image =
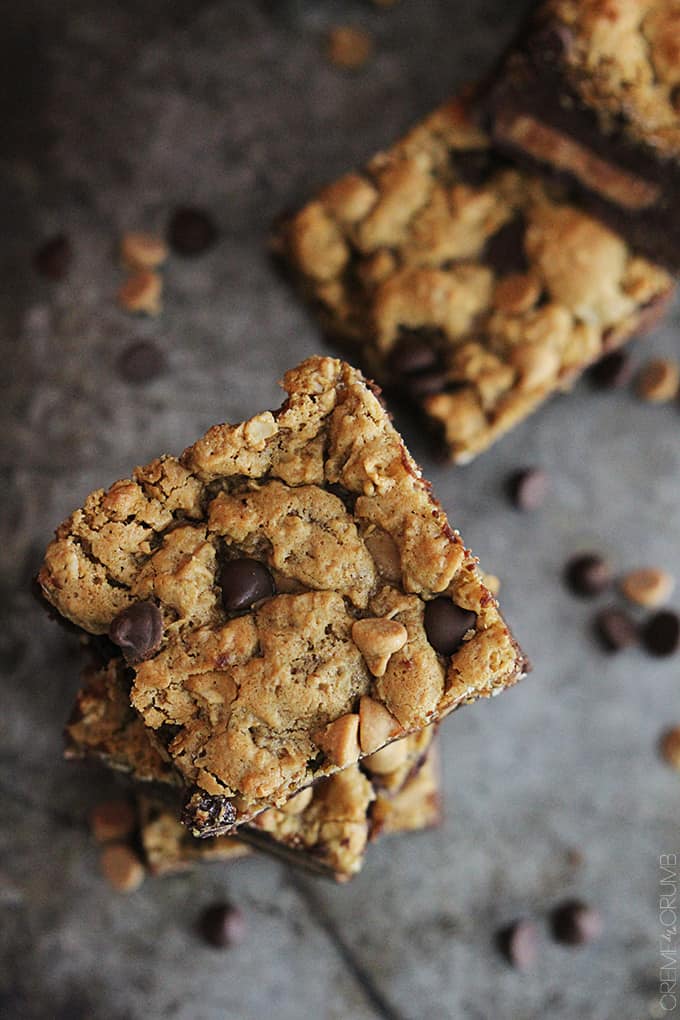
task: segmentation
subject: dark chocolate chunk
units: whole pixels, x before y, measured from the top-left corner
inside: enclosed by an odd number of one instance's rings
[[[202,914],[199,920],[199,931],[206,942],[215,948],[227,948],[243,941],[246,933],[246,924],[243,912],[238,908],[226,903],[219,903],[207,908]]]
[[[201,837],[205,835],[210,836],[217,830],[224,832],[234,826],[237,816],[237,812],[233,803],[228,797],[221,795],[213,795],[200,788],[196,787],[191,790],[184,804],[181,816],[182,823],[188,827],[194,836]]]
[[[460,645],[463,638],[467,631],[474,627],[477,618],[475,613],[460,607],[446,597],[439,597],[427,602],[424,613],[424,625],[428,640],[434,649],[441,654],[448,656],[453,654]]]
[[[483,256],[483,261],[499,276],[515,273],[525,273],[529,267],[524,247],[524,240],[526,229],[525,219],[520,215],[505,224],[493,235],[488,239]]]
[[[513,473],[508,480],[507,484],[509,497],[516,508],[525,511],[538,509],[544,503],[549,487],[549,479],[546,472],[538,468],[527,468]]]
[[[554,938],[558,941],[570,945],[582,945],[598,939],[601,935],[603,930],[603,923],[601,915],[598,910],[577,899],[572,899],[559,904],[553,911],[551,917],[551,926]]]
[[[612,583],[612,571],[606,560],[596,554],[584,554],[572,558],[567,564],[565,571],[565,581],[572,592],[580,596],[595,596],[606,590]]]
[[[117,366],[120,376],[129,383],[143,383],[151,380],[162,374],[166,367],[166,359],[163,351],[155,342],[142,340],[131,343],[122,351],[117,360]]]
[[[602,389],[612,389],[626,386],[632,376],[632,362],[627,351],[619,349],[606,355],[593,365],[589,371],[588,376],[593,385]]]
[[[151,601],[136,602],[118,614],[111,623],[108,634],[110,640],[120,648],[126,661],[131,664],[136,664],[152,657],[161,645],[163,629],[162,618],[159,608]]]
[[[656,656],[663,657],[676,653],[680,644],[680,618],[677,613],[671,610],[662,610],[652,615],[645,624],[642,631],[642,641],[645,648],[648,652]]]
[[[64,234],[60,234],[45,242],[36,252],[33,259],[34,267],[39,274],[55,281],[61,280],[66,276],[72,262],[72,248],[69,240]]]
[[[218,237],[218,230],[212,218],[205,212],[199,209],[191,207],[184,207],[176,210],[171,218],[168,228],[168,241],[174,251],[185,256],[195,256],[203,253],[213,246]]]
[[[222,590],[222,600],[224,608],[229,612],[247,609],[255,603],[265,598],[271,597],[275,592],[275,586],[272,576],[266,566],[259,561],[249,558],[239,558],[225,562],[220,574],[220,586]]]
[[[538,955],[539,933],[535,923],[527,919],[521,919],[509,925],[498,933],[497,942],[501,951],[511,965],[519,970],[529,969],[534,963]]]
[[[404,387],[413,398],[423,398],[430,395],[443,392],[448,387],[449,381],[447,372],[442,369],[436,369],[430,372],[423,372],[409,377],[404,383]]]
[[[639,638],[638,627],[632,617],[625,611],[616,607],[610,607],[600,611],[595,620],[595,631],[601,643],[607,651],[613,652],[621,650],[636,644]]]
[[[409,376],[433,368],[438,363],[438,356],[431,343],[425,338],[420,336],[416,333],[408,333],[401,336],[390,353],[389,362],[390,368],[398,377]]]

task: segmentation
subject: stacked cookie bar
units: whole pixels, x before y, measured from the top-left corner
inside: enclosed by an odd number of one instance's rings
[[[432,825],[438,815],[438,784],[431,743],[434,726],[456,707],[500,692],[523,676],[527,663],[482,579],[475,559],[450,526],[372,387],[354,367],[330,358],[315,357],[285,374],[286,401],[277,412],[264,412],[239,425],[217,425],[178,458],[168,456],[136,469],[131,477],[92,494],[58,529],[38,576],[42,593],[59,615],[74,625],[105,662],[87,673],[67,730],[69,756],[93,755],[131,776],[141,797],[139,836],[156,871],[209,856],[243,854],[243,844],[271,850],[342,879],[357,871],[370,836]]]
[[[680,53],[676,4],[556,0],[541,7],[526,43],[511,53],[492,85],[473,90],[436,110],[393,147],[374,156],[361,171],[346,174],[277,226],[273,243],[330,339],[342,345],[389,393],[414,405],[450,461],[468,462],[531,413],[551,394],[569,388],[584,369],[661,318],[673,290],[673,280],[660,263],[679,266],[676,190],[680,120],[668,97],[680,87],[680,61],[669,62],[669,52]],[[558,133],[581,128],[574,95],[577,88],[582,117],[589,102],[600,116],[601,130],[589,134],[590,150]],[[618,62],[632,52],[637,58],[628,82]],[[595,60],[603,46],[610,58]],[[650,61],[660,68],[654,81]],[[659,113],[647,122],[648,107]]]

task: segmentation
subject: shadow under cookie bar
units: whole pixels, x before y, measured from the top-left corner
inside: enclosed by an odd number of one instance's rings
[[[302,791],[280,809],[271,808],[237,830],[235,835],[196,839],[178,819],[181,802],[181,781],[159,750],[153,732],[146,728],[129,704],[129,683],[124,665],[118,659],[97,670],[87,669],[66,732],[66,757],[92,757],[127,775],[134,782],[138,804],[140,839],[147,865],[153,873],[170,873],[200,861],[233,859],[245,855],[244,842],[284,858],[294,865],[345,881],[361,869],[369,839],[381,834],[432,827],[440,818],[438,772],[430,751],[434,732],[431,727],[397,742],[345,770]]]
[[[58,528],[38,576],[43,593],[61,615],[91,635],[109,634],[131,671],[130,702],[180,776],[187,795],[183,817],[196,836],[228,833],[269,807],[281,807],[297,792],[436,722],[461,705],[494,695],[523,677],[528,665],[477,568],[477,561],[454,530],[392,424],[375,388],[356,369],[336,359],[313,357],[285,374],[286,401],[276,413],[266,411],[238,425],[216,425],[178,458],[165,455],[104,490],[97,490]]]
[[[676,271],[680,269],[680,46],[680,20],[676,5],[671,2],[629,4],[618,1],[597,4],[576,0],[550,0],[538,4],[536,11],[500,66],[481,105],[484,121],[496,144],[526,165],[577,187],[585,207],[608,223],[642,253]]]
[[[466,463],[535,410],[551,394],[568,388],[587,367],[663,315],[674,286],[665,270],[641,257],[623,238],[596,220],[560,186],[548,186],[501,155],[474,121],[471,98],[459,98],[438,109],[389,150],[377,154],[362,171],[347,174],[323,190],[301,210],[278,225],[273,248],[287,266],[330,339],[343,345],[395,397],[416,407],[452,461]]]

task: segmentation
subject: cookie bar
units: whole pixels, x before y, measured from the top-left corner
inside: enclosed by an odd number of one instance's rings
[[[671,279],[662,269],[640,257],[619,237],[569,201],[561,189],[544,187],[536,177],[519,171],[491,148],[488,139],[473,122],[468,100],[456,99],[433,113],[390,150],[377,154],[363,171],[342,177],[278,227],[274,246],[287,262],[329,336],[347,347],[377,380],[417,405],[455,463],[468,462],[525,417],[554,392],[566,388],[590,364],[660,316],[672,290]]]
[[[189,792],[183,817],[196,836],[224,834],[271,806],[282,806],[294,793],[374,752],[401,736],[423,729],[463,703],[499,692],[523,676],[527,664],[479,573],[476,560],[453,531],[372,387],[357,370],[338,360],[314,356],[286,374],[283,384],[289,396],[279,411],[262,413],[239,425],[216,425],[178,458],[166,456],[134,471],[133,477],[96,491],[59,527],[37,578],[46,598],[60,614],[88,633],[106,633],[120,648],[134,675],[129,698],[146,726],[153,729]]]
[[[238,855],[232,845],[241,841],[282,856],[299,866],[345,880],[360,871],[369,837],[384,833],[431,827],[439,818],[437,770],[430,752],[434,732],[432,726],[388,745],[354,765],[301,791],[280,808],[269,808],[238,829],[236,835],[197,841],[178,819],[178,778],[157,749],[154,733],[146,728],[129,704],[127,672],[121,660],[113,660],[98,670],[84,670],[84,686],[78,694],[73,715],[66,728],[67,757],[93,757],[126,774],[135,781],[142,812],[141,837],[149,867],[156,873],[166,872],[202,859],[227,859]],[[426,765],[426,778],[418,781]]]
[[[675,0],[546,0],[538,4],[530,23],[502,65],[485,104],[494,140],[500,145],[579,185],[590,207],[643,252],[675,270],[680,269],[680,207],[676,198],[680,190],[680,8]]]

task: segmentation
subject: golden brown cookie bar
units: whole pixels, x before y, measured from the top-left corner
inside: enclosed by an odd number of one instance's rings
[[[592,209],[653,258],[680,270],[680,211],[677,200],[680,183],[680,8],[675,0],[542,0],[499,70],[485,104],[491,132],[499,145],[578,185]]]
[[[391,744],[356,764],[299,792],[280,809],[270,808],[237,830],[236,836],[197,840],[178,819],[178,778],[158,750],[153,731],[146,728],[129,704],[127,672],[121,660],[113,660],[98,670],[84,670],[84,686],[78,694],[71,722],[67,726],[67,757],[95,757],[135,780],[144,811],[140,831],[150,869],[156,872],[174,870],[195,860],[240,857],[232,845],[242,840],[287,859],[300,866],[345,880],[361,869],[369,835],[430,827],[438,818],[435,765],[428,766],[429,783],[413,784],[429,759],[434,727],[428,727]],[[141,793],[141,784],[151,784],[150,792]],[[89,706],[85,716],[81,710],[82,704]]]
[[[223,834],[270,806],[281,806],[297,791],[371,754],[397,738],[430,725],[463,703],[493,695],[525,673],[525,660],[479,574],[476,560],[452,529],[373,389],[358,371],[340,361],[315,356],[285,374],[288,398],[277,413],[265,412],[239,425],[217,425],[179,458],[165,457],[135,471],[132,477],[95,492],[61,525],[47,551],[38,580],[47,599],[64,617],[89,633],[107,633],[120,647],[134,673],[130,700],[146,725],[156,731],[184,783],[193,789],[185,805],[185,819],[196,835]]]
[[[673,287],[669,275],[632,251],[622,239],[566,199],[564,193],[515,168],[491,149],[487,138],[472,122],[466,101],[455,100],[437,110],[391,149],[374,157],[364,170],[341,178],[280,226],[275,242],[329,335],[347,346],[378,381],[414,402],[456,463],[466,463],[519,422],[555,391],[567,388],[586,367],[660,315]]]
[[[361,770],[355,765],[300,792],[281,809],[269,809],[238,830],[237,835],[197,840],[179,820],[176,799],[178,779],[156,748],[152,732],[145,728],[127,701],[125,667],[117,660],[100,669],[85,671],[85,684],[79,693],[71,722],[67,726],[67,757],[90,755],[127,774],[137,782],[139,834],[149,870],[155,874],[171,873],[205,861],[231,860],[248,854],[248,843],[283,857],[297,865],[346,881],[362,867],[368,839],[380,834],[429,828],[439,821],[438,774],[430,747],[433,734],[431,727],[396,742],[362,761]],[[140,791],[139,782],[167,785],[165,794]]]

